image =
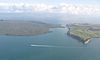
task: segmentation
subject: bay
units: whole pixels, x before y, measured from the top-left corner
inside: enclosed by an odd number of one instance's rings
[[[89,44],[85,45],[83,44],[79,41],[72,38],[68,36],[67,37],[67,33],[68,29],[66,28],[53,28],[52,30],[53,32],[48,33],[40,35],[34,36],[7,36],[1,35],[0,38],[0,60],[100,60],[100,46],[99,48],[100,42],[99,44],[100,40],[99,38],[97,39],[92,39],[92,40]],[[61,20],[58,19],[60,19],[59,16],[54,15],[50,14],[49,16],[49,14],[42,16],[39,14],[37,14],[37,18],[35,16],[35,18],[31,15],[35,15],[34,14],[28,15],[28,16],[24,14],[24,15],[18,16],[14,18],[13,16],[17,16],[16,15],[15,13],[10,16],[8,16],[9,14],[0,15],[0,19],[6,19],[11,20],[9,19],[15,20],[13,19],[18,20],[22,20],[21,16],[24,16],[25,18],[23,20],[28,20],[28,19],[32,20],[36,19],[36,20],[40,21],[40,20],[42,17],[41,21],[47,21],[45,22],[52,21],[49,23],[55,23],[57,20],[57,23],[61,23]],[[48,19],[50,18],[50,20],[45,20],[45,19],[49,18]],[[39,19],[37,19],[39,16],[41,17],[39,18]]]

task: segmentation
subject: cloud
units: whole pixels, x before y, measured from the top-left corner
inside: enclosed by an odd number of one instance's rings
[[[85,15],[89,14],[87,15],[96,14],[100,14],[100,7],[99,6],[87,5],[79,5],[67,4],[61,4],[60,6],[62,7],[60,8],[62,12],[66,13],[77,14],[75,15],[82,14],[87,14]]]
[[[65,13],[79,15],[87,15],[96,14],[100,14],[100,7],[99,6],[87,5],[80,5],[66,4],[60,4],[56,6],[57,5],[50,5],[42,4],[38,4],[34,6],[33,4],[33,11],[43,11],[55,13],[56,12],[61,13]]]
[[[61,3],[58,5],[54,5],[44,4],[40,3],[42,4],[30,4],[26,3],[28,4],[22,3],[17,3],[19,4],[15,3],[10,4],[8,3],[0,3],[0,12],[2,9],[6,9],[5,8],[9,10],[9,11],[12,10],[10,11],[15,10],[19,11],[17,10],[21,11],[26,12],[27,9],[27,11],[36,12],[43,12],[56,13],[54,12],[60,13],[64,13],[76,15],[94,15],[92,14],[96,15],[100,14],[100,7],[99,6],[89,5],[79,5],[71,4]]]

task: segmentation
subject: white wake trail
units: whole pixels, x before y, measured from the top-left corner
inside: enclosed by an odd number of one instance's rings
[[[73,47],[63,46],[59,46],[47,45],[40,45],[32,44],[29,46],[34,47],[40,47],[53,48],[94,48],[92,47]]]
[[[58,47],[58,46],[46,45],[36,45],[32,44],[29,46],[36,47]]]

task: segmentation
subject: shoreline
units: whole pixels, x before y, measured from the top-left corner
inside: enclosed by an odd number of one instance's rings
[[[41,22],[33,21],[19,21],[15,20],[17,21],[14,21],[10,20],[12,21],[2,20],[4,21],[0,21],[0,35],[13,36],[34,36],[48,33],[53,32],[49,30],[53,28],[62,28],[62,26],[61,25],[53,24],[49,24]]]
[[[68,29],[67,35],[72,37],[73,38],[85,44],[88,44],[91,40],[93,38],[100,38],[100,34],[99,27],[98,26],[100,25],[96,26],[98,25],[86,24],[87,25],[81,24],[72,24],[68,25],[69,24],[66,25]],[[91,30],[90,31],[90,29],[91,29]]]

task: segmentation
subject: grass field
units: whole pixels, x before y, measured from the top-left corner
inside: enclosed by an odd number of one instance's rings
[[[93,24],[95,25],[91,24],[85,24],[87,25],[81,24],[73,24],[69,26],[69,30],[70,28],[69,32],[70,34],[80,38],[85,42],[88,40],[90,40],[92,38],[99,38],[100,36],[100,25],[97,25]]]

